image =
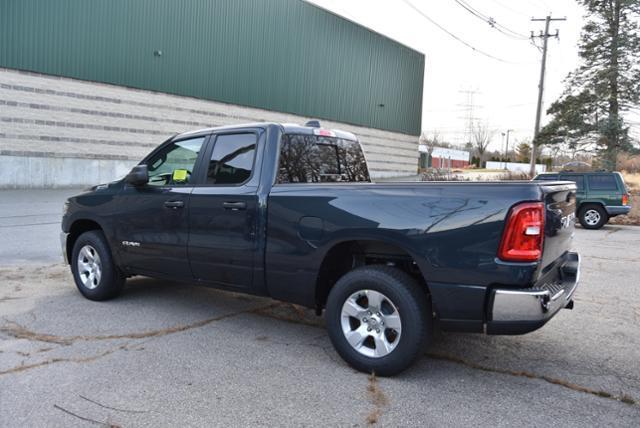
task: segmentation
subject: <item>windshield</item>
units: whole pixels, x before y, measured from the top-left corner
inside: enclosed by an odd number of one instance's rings
[[[290,134],[285,134],[282,138],[280,150],[278,177],[278,183],[306,183],[329,182],[369,182],[370,180],[367,166],[363,152],[358,142],[339,138],[312,135]]]

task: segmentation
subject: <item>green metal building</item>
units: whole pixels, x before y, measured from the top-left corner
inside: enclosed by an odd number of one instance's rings
[[[425,58],[423,54],[336,15],[300,0],[1,0],[0,5],[0,67],[155,91],[329,120],[416,136],[420,131]]]

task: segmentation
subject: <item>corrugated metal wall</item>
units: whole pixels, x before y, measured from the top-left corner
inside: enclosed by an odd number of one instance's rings
[[[424,55],[330,13],[298,0],[0,0],[0,66],[190,96],[332,120],[415,135],[420,132],[424,63]]]

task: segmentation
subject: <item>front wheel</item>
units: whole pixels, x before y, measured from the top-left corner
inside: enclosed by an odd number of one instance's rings
[[[420,355],[430,340],[431,330],[431,310],[425,291],[407,274],[397,269],[385,266],[363,266],[347,273],[333,287],[327,300],[326,315],[329,336],[336,350],[346,362],[360,371],[386,376],[394,375],[408,368]]]
[[[72,252],[71,267],[75,282],[77,287],[84,297],[91,300],[100,301],[112,298],[119,294],[125,284],[125,277],[115,265],[106,239],[101,231],[93,230],[79,236],[74,244]]]

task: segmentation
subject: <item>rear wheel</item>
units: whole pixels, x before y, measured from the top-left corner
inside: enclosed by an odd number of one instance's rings
[[[100,301],[112,298],[119,294],[125,284],[125,277],[114,264],[109,247],[102,231],[92,230],[79,236],[74,244],[72,252],[71,267],[76,285],[83,296],[91,300]]]
[[[608,216],[606,212],[601,205],[586,205],[581,208],[579,214],[579,220],[582,226],[587,229],[599,229],[605,225],[608,220]]]
[[[397,269],[384,266],[364,266],[349,272],[340,279],[332,289],[327,300],[326,319],[330,338],[337,351],[345,361],[358,370],[383,376],[393,375],[409,367],[421,354],[430,339],[431,329],[431,312],[427,297],[423,289],[407,274]]]

